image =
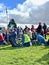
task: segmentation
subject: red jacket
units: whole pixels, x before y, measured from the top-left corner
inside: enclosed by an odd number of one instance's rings
[[[32,26],[31,31],[34,31],[36,29],[33,27]]]
[[[3,35],[1,33],[0,35],[0,41],[3,41],[4,39]]]

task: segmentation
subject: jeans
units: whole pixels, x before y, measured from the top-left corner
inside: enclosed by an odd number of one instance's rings
[[[30,46],[30,42],[26,42],[28,43],[24,43],[23,46],[25,47],[26,45],[26,47]]]
[[[4,44],[3,43],[3,41],[0,41],[0,45]]]
[[[16,40],[14,38],[10,38],[10,40],[9,40],[12,45],[12,46],[16,46]]]

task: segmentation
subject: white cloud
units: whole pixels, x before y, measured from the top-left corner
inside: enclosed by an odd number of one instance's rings
[[[29,23],[29,22],[31,23],[33,21],[37,19],[41,19],[40,17],[44,17],[42,15],[44,15],[42,10],[42,14],[39,8],[39,6],[41,7],[41,5],[45,4],[47,1],[49,1],[49,0],[26,0],[23,4],[18,4],[17,8],[15,8],[11,10],[8,8],[8,15],[9,17],[8,18],[14,18],[15,20],[21,23],[21,22],[24,22],[25,23],[25,22],[28,22]],[[3,10],[3,12],[0,13],[0,21],[2,18],[4,21],[6,21],[6,12],[5,11],[6,10],[6,6],[4,4],[0,4],[0,10]],[[40,12],[39,11],[40,11]],[[39,12],[39,13],[38,12]],[[43,19],[43,18],[42,19]],[[25,21],[25,22],[24,21]]]
[[[19,11],[15,8],[12,10],[8,10],[9,14],[13,14],[18,15],[25,17],[29,16],[29,13],[27,12],[23,13],[25,12]]]
[[[49,0],[27,0],[22,4],[18,4],[17,10],[18,9],[20,11],[26,13],[24,12],[28,12],[28,14],[31,10],[32,9],[38,9],[38,6],[40,6],[44,4],[48,1],[49,1]]]
[[[31,1],[26,1],[21,5],[22,4],[18,4],[18,10],[19,10],[25,13],[25,12],[29,12],[30,11],[32,7],[34,7]]]
[[[5,5],[0,3],[0,11],[4,11],[6,7]]]
[[[27,1],[31,1],[34,5],[38,6],[43,4],[47,2],[48,1],[49,1],[49,0],[27,0]]]

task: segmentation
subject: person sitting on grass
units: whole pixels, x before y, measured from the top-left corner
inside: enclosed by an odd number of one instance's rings
[[[2,28],[2,33],[4,38],[4,42],[7,43],[7,31],[5,27]]]
[[[4,43],[4,38],[2,32],[2,30],[0,30],[0,45],[3,45]]]
[[[11,43],[12,47],[17,47],[16,38],[16,34],[14,29],[11,29],[9,32],[9,42]]]
[[[22,34],[22,45],[23,47],[28,46],[26,47],[30,46],[30,40],[31,42],[30,38],[27,33],[23,33],[25,34]]]
[[[37,33],[37,39],[39,43],[39,45],[46,44],[45,39],[40,33]]]

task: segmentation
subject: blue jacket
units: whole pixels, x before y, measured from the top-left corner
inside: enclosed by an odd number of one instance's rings
[[[9,35],[9,42],[10,40],[11,44],[15,45],[13,44],[16,44],[16,40],[14,39],[16,39],[16,35],[15,32],[11,32]]]
[[[16,36],[15,32],[11,32],[9,35],[9,37],[15,39],[16,37]]]
[[[42,35],[38,34],[37,35],[37,39],[39,42],[40,43],[45,43],[45,39]]]

